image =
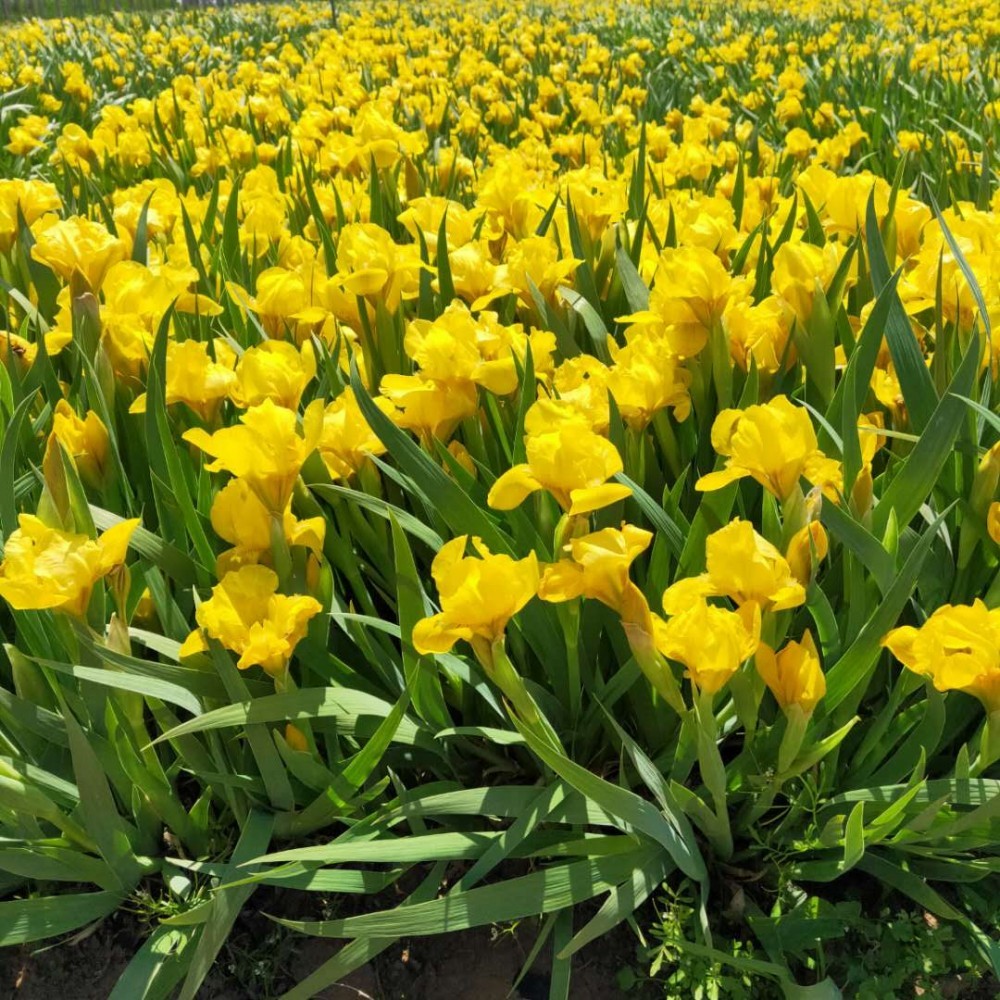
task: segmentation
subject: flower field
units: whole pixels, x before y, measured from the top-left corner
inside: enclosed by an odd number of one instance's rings
[[[828,963],[856,908],[903,907],[964,940],[976,976],[1000,975],[1000,51],[1000,9],[994,1],[800,0],[780,11],[764,1],[374,3],[289,3],[0,23],[0,945],[40,947],[142,905],[148,932],[111,996],[194,998],[245,913],[265,909],[285,933],[344,942],[283,996],[312,997],[404,939],[525,921],[525,972],[542,956],[553,1000],[573,996],[573,968],[626,921],[641,947],[670,899],[691,915],[662,939],[646,969],[660,996],[717,995],[669,985],[685,962],[750,984],[740,996],[818,998],[858,995]]]

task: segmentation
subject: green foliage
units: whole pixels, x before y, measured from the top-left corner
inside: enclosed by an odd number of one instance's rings
[[[937,1000],[960,995],[986,995],[996,982],[984,974],[974,942],[957,927],[937,921],[930,913],[872,903],[866,908],[854,900],[827,901],[817,896],[800,896],[794,901],[788,898],[789,912],[782,918],[767,918],[782,937],[785,949],[802,968],[820,972],[839,985],[843,995],[871,1000],[887,996],[928,996]],[[757,939],[718,933],[719,950],[710,951],[697,946],[698,931],[695,900],[679,891],[657,902],[657,915],[648,929],[653,940],[641,951],[648,963],[648,981],[629,966],[619,974],[619,985],[628,992],[650,985],[666,997],[689,996],[714,1000],[787,996],[776,982],[753,971],[766,957]],[[738,921],[737,911],[747,904],[743,888],[739,888],[722,914],[720,931]]]

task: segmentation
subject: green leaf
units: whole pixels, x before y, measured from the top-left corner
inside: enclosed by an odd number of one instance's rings
[[[52,315],[60,288],[60,281],[48,266],[35,260],[31,251],[36,242],[33,233],[24,216],[21,204],[17,204],[18,244],[26,264],[31,283],[36,291],[39,313],[35,313],[35,318]],[[46,325],[43,320],[36,325],[40,332],[44,331]],[[33,309],[26,314],[32,316]]]
[[[609,931],[626,919],[657,890],[674,867],[668,855],[660,853],[645,866],[636,869],[628,879],[613,888],[597,913],[557,954],[562,958],[567,958]]]
[[[151,192],[144,202],[138,218],[133,244],[131,260],[146,266],[148,259],[148,238],[147,234],[149,206],[153,196]]]
[[[221,240],[218,245],[221,252],[232,270],[237,271],[241,256],[239,240],[239,209],[240,179],[236,178],[231,186],[226,205],[223,221]]]
[[[39,658],[27,657],[32,661],[64,675],[104,687],[137,693],[152,698],[157,698],[185,709],[195,715],[201,714],[201,707],[198,699],[185,688],[165,680],[154,677],[144,677],[105,668],[68,664]]]
[[[734,213],[734,221],[737,229],[741,228],[745,196],[745,180],[746,174],[743,149],[740,149],[731,201]]]
[[[285,995],[282,1000],[309,1000],[327,987],[338,982],[352,971],[371,960],[397,940],[400,935],[386,937],[364,936],[345,944],[336,954]],[[444,862],[433,866],[418,888],[397,908],[404,911],[434,898],[438,894],[445,869]]]
[[[871,614],[855,640],[827,673],[827,692],[822,703],[826,713],[831,713],[867,680],[871,668],[879,654],[883,638],[896,623],[914,587],[921,568],[930,551],[937,532],[947,514],[946,509],[925,531],[913,548],[889,590]]]
[[[566,757],[515,720],[516,725],[530,747],[556,774],[613,818],[626,833],[641,832],[662,846],[681,870],[691,878],[699,881],[707,877],[704,864],[699,853],[693,853],[684,835],[690,828],[685,826],[681,831],[648,802],[626,789],[608,782]]]
[[[442,216],[437,238],[437,251],[436,255],[438,284],[442,309],[447,307],[455,298],[455,291],[448,254],[447,217],[447,207]]]
[[[640,485],[623,473],[617,473],[614,478],[618,481],[632,490],[632,497],[638,504],[644,515],[655,528],[664,538],[671,551],[676,557],[680,557],[684,550],[685,544],[685,535],[664,509],[662,505],[657,503]]]
[[[63,881],[77,883],[92,883],[102,889],[114,891],[116,887],[115,876],[102,860],[79,850],[36,844],[30,847],[12,847],[0,850],[0,871],[37,881]]]
[[[968,806],[981,806],[1000,796],[1000,779],[933,779],[922,783],[912,801],[920,803],[932,802],[945,795],[953,803]],[[907,785],[897,784],[869,788],[849,790],[834,797],[822,804],[821,808],[858,801],[869,801],[883,804],[893,802],[908,791]]]
[[[642,120],[640,127],[639,140],[636,152],[635,162],[628,187],[628,198],[629,216],[636,221],[641,217],[645,203],[645,184],[647,144],[646,133],[646,121]],[[737,227],[739,224],[739,219],[737,214]]]
[[[319,235],[324,254],[324,260],[327,276],[332,275],[336,269],[336,250],[330,229],[317,198],[312,180],[311,172],[304,157],[301,157],[299,176],[302,180],[308,206]]]
[[[198,240],[194,232],[191,220],[185,205],[181,203],[181,218],[189,259],[198,272],[199,280],[199,291],[206,292],[211,287],[201,255]],[[214,220],[214,216],[217,203],[219,184],[215,183],[203,227],[203,233],[206,228],[210,229]],[[214,232],[210,236],[214,242]]]
[[[626,750],[643,782],[655,797],[664,815],[675,827],[678,835],[685,843],[691,859],[693,869],[703,871],[702,880],[708,876],[690,823],[674,796],[666,779],[637,743],[628,736],[608,710],[602,704],[601,707]]]
[[[310,891],[356,894],[367,894],[380,892],[394,884],[405,868],[396,868],[381,872],[340,869],[316,869],[311,867],[288,865],[275,870],[273,874],[263,872],[248,876],[248,880],[267,885]],[[192,872],[218,877],[228,874],[229,870],[226,865],[217,863],[192,862],[170,857],[169,862]]]
[[[306,934],[323,937],[356,937],[369,935],[382,937],[421,936],[464,930],[473,927],[522,919],[565,908],[612,889],[635,870],[647,864],[659,849],[648,846],[626,853],[556,865],[523,876],[422,903],[348,918],[322,921],[298,921],[275,918],[282,925]]]
[[[859,802],[851,812],[845,825],[844,842],[844,851],[842,863],[842,871],[846,871],[855,866],[862,858],[865,852],[864,831],[864,804]]]
[[[388,520],[394,520],[407,532],[426,544],[435,553],[444,543],[443,539],[431,528],[403,509],[379,498],[350,488],[334,484],[316,483],[308,483],[309,490],[330,501],[338,497],[348,499],[362,507]]]
[[[18,514],[15,490],[15,482],[17,478],[17,453],[24,422],[33,403],[35,394],[31,393],[21,401],[10,420],[3,429],[3,442],[0,448],[0,534],[5,541],[17,527]]]
[[[882,593],[886,593],[891,587],[896,575],[894,559],[877,538],[873,535],[858,521],[837,504],[824,502],[821,509],[821,521],[844,546],[857,557],[871,574]]]
[[[13,723],[17,728],[21,727],[54,745],[64,747],[68,746],[68,740],[62,720],[58,714],[18,697],[0,686],[0,715],[8,724]]]
[[[242,706],[229,706],[247,708],[248,716],[241,724],[245,726],[245,736],[260,772],[261,777],[273,807],[277,809],[290,810],[294,805],[294,795],[286,769],[262,720],[250,716],[250,708],[254,703],[249,700],[249,692],[238,670],[232,662],[228,653],[216,639],[210,639],[209,644],[211,657],[218,673],[230,697],[243,699]],[[184,730],[184,724],[153,741],[158,743],[170,735],[179,736]],[[204,721],[206,715],[191,722]]]
[[[574,290],[567,287],[560,287],[559,292],[560,297],[580,316],[591,339],[594,354],[606,363],[610,363],[610,355],[608,349],[608,339],[609,335],[603,319],[591,303],[582,295]]]
[[[939,402],[933,381],[907,315],[898,296],[894,293],[890,298],[885,330],[885,335],[913,427],[920,432],[926,427]],[[880,293],[890,281],[890,272],[875,211],[873,188],[868,201],[866,213],[866,241],[872,280],[876,293]]]
[[[437,729],[445,728],[452,723],[446,707],[435,658],[418,655],[412,645],[412,632],[414,625],[426,615],[424,594],[420,584],[412,551],[398,522],[390,516],[397,586],[397,609],[402,645],[402,655],[407,687],[411,691],[415,710],[420,717]]]
[[[293,722],[319,718],[336,718],[338,732],[350,735],[364,729],[359,724],[359,719],[382,720],[394,709],[392,704],[361,691],[333,687],[327,688],[306,688],[295,691],[249,699],[207,712],[162,734],[153,743],[158,743],[192,733],[235,727],[289,721]],[[421,743],[429,747],[433,746],[428,735],[412,721],[404,718],[394,734],[396,741],[407,744]]]
[[[495,842],[489,846],[476,862],[451,889],[450,895],[456,895],[470,888],[489,874],[543,822],[565,800],[568,790],[560,781],[542,788],[526,810],[519,815],[512,825],[502,832]]]
[[[527,414],[534,402],[537,394],[533,353],[531,348],[530,341],[527,340],[523,367],[519,362],[515,354],[514,359],[519,375],[519,394],[515,426],[513,432],[513,441],[512,464],[526,462],[526,452],[524,428]]]
[[[148,1000],[166,1000],[185,973],[190,959],[190,946],[195,937],[190,929],[171,926],[160,926],[148,937],[121,974],[107,1000],[133,1000],[138,997]]]
[[[226,700],[226,687],[218,676],[202,668],[181,666],[174,662],[160,662],[125,655],[81,635],[81,643],[95,655],[127,673],[146,678],[166,680],[202,699]],[[136,629],[130,629],[131,636],[149,649],[176,661],[180,643],[162,637],[150,638],[150,634]],[[249,679],[243,681],[248,694],[255,696],[266,696],[273,688],[269,681]]]
[[[925,783],[921,780],[916,782],[904,793],[882,810],[870,826],[867,835],[868,842],[872,844],[884,841],[904,819],[907,808],[919,795]],[[852,819],[858,808],[863,809],[865,803],[859,803],[851,813]]]
[[[166,347],[174,309],[172,305],[161,321],[150,359],[147,387],[147,400],[144,424],[147,446],[149,450],[151,470],[162,482],[169,485],[169,501],[176,504],[180,512],[185,532],[197,551],[202,566],[215,566],[215,552],[208,538],[200,515],[192,499],[182,465],[181,455],[174,440],[166,405]],[[230,198],[236,199],[235,186]]]
[[[445,739],[453,737],[478,737],[500,745],[523,745],[525,741],[519,733],[508,730],[503,730],[491,727],[477,726],[460,726],[439,730],[435,735],[435,739]]]
[[[553,931],[553,959],[550,978],[549,1000],[569,1000],[572,965],[570,958],[562,954],[572,934],[573,928],[573,909],[568,907],[556,913]]]
[[[355,364],[352,360],[351,383],[360,408],[369,425],[401,469],[410,477],[424,496],[433,500],[435,506],[449,526],[457,534],[470,534],[479,536],[495,552],[504,552],[513,555],[509,539],[502,534],[495,523],[456,482],[449,476],[375,405],[362,383]]]
[[[879,854],[869,851],[858,861],[858,867],[890,887],[908,896],[924,908],[934,914],[945,919],[965,922],[966,918],[941,896],[923,879],[888,860]]]
[[[894,513],[900,527],[908,524],[935,487],[942,470],[952,454],[953,446],[965,418],[965,407],[957,397],[969,396],[980,366],[981,344],[978,336],[974,334],[946,395],[939,401],[905,462],[879,500],[873,514],[873,529],[876,536],[884,534],[890,513]]]
[[[391,710],[381,722],[375,732],[362,749],[349,761],[342,774],[343,781],[353,790],[359,789],[370,776],[399,731],[410,702],[411,693],[408,686]]]
[[[179,994],[179,1000],[193,1000],[231,930],[241,910],[257,887],[251,883],[229,888],[223,883],[212,898],[212,910],[204,924],[186,977]],[[271,839],[274,822],[274,816],[254,809],[248,816],[231,859],[234,868],[264,851]]]
[[[121,816],[102,766],[86,735],[69,709],[63,696],[59,694],[77,786],[80,794],[80,812],[84,826],[97,845],[101,855],[115,875],[120,889],[124,891],[133,888],[144,870],[134,855],[130,829]]]
[[[521,814],[537,796],[537,787],[521,785],[507,785],[422,794],[419,789],[406,797],[405,801],[387,813],[385,821],[402,818],[440,816],[485,816],[501,818],[513,818]],[[594,803],[575,793],[573,797],[557,808],[553,821],[582,825],[614,826],[613,820]]]
[[[788,980],[789,974],[787,968],[776,963],[749,958],[690,941],[676,938],[671,938],[669,942],[673,948],[709,959],[724,966],[730,966],[739,970],[760,975],[766,975],[774,977],[781,982]]]
[[[357,840],[343,837],[328,844],[309,847],[293,848],[254,858],[255,862],[273,864],[299,863],[304,864],[318,863],[323,865],[372,863],[409,864],[443,860],[469,860],[479,858],[504,835],[496,830],[477,832],[452,832],[430,833],[413,836]]]
[[[573,256],[581,261],[576,270],[574,276],[574,282],[578,290],[589,303],[599,312],[601,302],[592,265],[585,247],[577,216],[571,200],[567,192],[565,207],[567,222]]]
[[[881,290],[852,353],[843,376],[837,386],[826,415],[829,425],[840,428],[845,466],[845,489],[850,490],[861,467],[861,450],[857,423],[867,397],[872,376],[881,346],[890,309],[896,296],[896,288],[902,272],[897,270]]]
[[[975,301],[979,312],[979,320],[983,325],[986,335],[986,341],[990,340],[992,331],[990,314],[978,281],[965,256],[942,215],[932,191],[928,190],[929,200],[937,222],[943,234],[951,252],[959,266]],[[985,176],[987,168],[989,153],[989,146],[984,146],[983,155],[984,159],[983,166]]]
[[[619,247],[616,251],[615,257],[619,275],[628,305],[633,313],[645,311],[649,308],[649,291],[638,272],[635,265],[623,248]]]
[[[0,902],[0,947],[20,945],[70,932],[111,914],[122,901],[122,894],[110,891],[92,893],[70,894]]]
[[[981,416],[996,430],[1000,433],[1000,416],[981,404],[973,400],[963,396],[956,396],[956,398],[961,400],[963,404],[971,408]]]
[[[206,580],[211,577],[206,568],[197,563],[186,553],[162,539],[156,534],[139,525],[135,528],[129,543],[130,547],[136,554],[158,566],[168,577],[181,586],[189,587],[194,585],[201,579]],[[97,529],[103,532],[125,519],[114,513],[90,504],[89,510]]]

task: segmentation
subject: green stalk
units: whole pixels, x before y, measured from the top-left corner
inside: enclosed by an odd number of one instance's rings
[[[709,335],[709,347],[711,355],[712,379],[716,394],[717,412],[730,407],[732,402],[733,368],[728,338],[720,317],[713,322]]]
[[[580,716],[582,698],[581,675],[579,651],[580,613],[580,600],[574,600],[557,606],[558,614],[562,628],[567,651],[567,669],[565,677],[565,699],[571,728],[574,732]]]
[[[500,689],[520,718],[527,725],[540,737],[560,752],[565,753],[555,731],[538,707],[505,650],[503,635],[489,646],[488,653],[479,657],[490,678]]]
[[[275,571],[278,576],[280,587],[286,587],[291,582],[293,567],[290,549],[285,532],[283,517],[279,514],[271,514],[271,548]]]
[[[984,598],[984,602],[988,608],[992,609],[1000,606],[1000,570],[998,570],[994,577]]]
[[[672,477],[675,481],[680,475],[682,467],[679,444],[669,417],[666,411],[661,410],[654,414],[651,425]]]
[[[979,753],[970,770],[970,777],[980,777],[989,767],[1000,759],[1000,708],[987,716],[981,736]]]
[[[718,735],[712,707],[712,695],[699,693],[696,697],[694,710],[696,719],[698,759],[702,779],[713,800],[717,827],[712,838],[716,852],[724,859],[731,858],[733,851],[733,841],[727,806],[726,771],[717,742]]]

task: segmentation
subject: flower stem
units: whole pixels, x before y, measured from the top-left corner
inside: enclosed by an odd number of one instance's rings
[[[697,726],[697,743],[699,766],[702,779],[714,803],[717,828],[712,839],[715,849],[723,859],[731,858],[733,850],[733,842],[727,807],[726,772],[717,741],[717,730],[711,702],[712,695],[701,694],[695,698],[695,710]]]

